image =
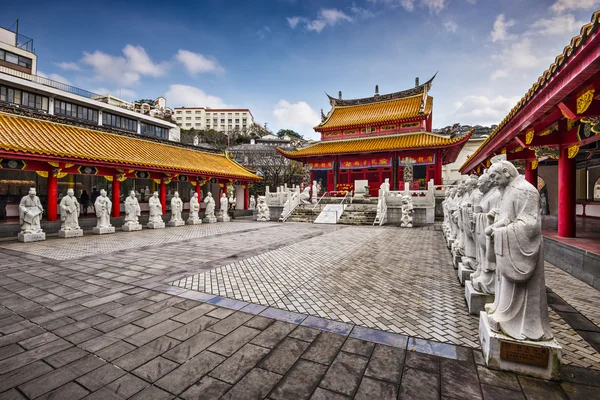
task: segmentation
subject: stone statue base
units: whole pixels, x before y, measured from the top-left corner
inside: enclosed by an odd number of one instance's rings
[[[77,229],[65,230],[61,229],[58,233],[59,238],[65,238],[82,237],[83,235],[83,230],[81,229]]]
[[[185,225],[185,221],[181,220],[177,221],[170,221],[166,224],[171,227],[183,226]]]
[[[479,315],[481,311],[485,311],[485,305],[494,302],[495,296],[493,295],[477,291],[473,286],[472,282],[470,281],[466,281],[465,288],[465,299],[467,303],[469,314],[474,315]]]
[[[461,262],[462,258],[461,256],[455,255],[453,253],[452,257],[454,269],[458,269],[459,263]]]
[[[211,217],[205,217],[203,220],[204,223],[215,223],[217,222],[217,218],[213,216]]]
[[[454,242],[454,239],[453,239],[449,237],[448,236],[447,243],[447,248],[450,249],[451,249]]]
[[[463,287],[464,285],[465,287],[465,282],[470,281],[471,277],[471,274],[475,272],[474,270],[470,269],[467,267],[461,262],[459,262],[457,272],[459,281]]]
[[[42,241],[46,240],[46,235],[44,232],[32,233],[21,233],[21,231],[18,235],[18,241],[26,243],[29,242]]]
[[[165,228],[165,223],[162,221],[158,222],[148,222],[147,227],[149,229],[160,229]]]
[[[189,218],[186,222],[186,225],[193,225],[202,224],[202,220],[198,218],[196,219]]]
[[[98,234],[98,235],[115,233],[115,227],[111,226],[112,227],[94,227],[93,230],[93,234]]]
[[[220,222],[230,222],[230,217],[228,215],[225,215],[217,217],[217,221]]]
[[[142,225],[138,223],[139,224],[127,224],[123,225],[121,229],[124,231],[130,232],[131,231],[141,231],[142,229]]]
[[[518,340],[491,330],[487,313],[483,310],[480,314],[479,333],[480,341],[484,359],[488,368],[522,374],[549,380],[559,380],[561,353],[562,348],[555,339],[548,341],[540,341]]]

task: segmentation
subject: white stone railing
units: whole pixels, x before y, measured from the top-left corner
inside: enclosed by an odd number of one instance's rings
[[[413,206],[416,208],[424,208],[435,207],[435,185],[433,185],[433,180],[428,181],[428,188],[425,190],[411,190],[409,185],[406,181],[404,191],[389,191],[386,196],[385,202],[387,207],[400,207],[402,204],[402,197],[406,195],[412,198]]]
[[[294,186],[290,188],[286,185],[280,186],[276,188],[276,192],[271,192],[269,186],[266,186],[265,191],[265,198],[268,206],[284,206],[287,201],[291,196],[292,192],[299,192],[299,187]]]
[[[299,188],[291,188],[291,194],[288,199],[284,204],[284,207],[281,215],[279,219],[280,222],[285,222],[287,219],[293,212],[300,203],[300,192]]]

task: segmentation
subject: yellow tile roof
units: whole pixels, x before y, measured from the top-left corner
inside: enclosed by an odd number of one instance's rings
[[[368,138],[347,139],[343,140],[320,141],[309,146],[292,151],[287,151],[277,148],[283,155],[290,158],[298,158],[311,156],[371,152],[393,150],[445,147],[455,145],[468,140],[473,130],[467,134],[452,138],[428,132],[420,132],[391,135],[379,136]]]
[[[471,164],[474,158],[479,155],[496,136],[539,91],[546,87],[546,83],[550,81],[561,69],[570,58],[574,51],[586,43],[588,39],[594,36],[600,26],[600,10],[592,14],[591,22],[581,26],[580,34],[572,38],[570,44],[565,47],[562,53],[558,55],[548,69],[544,71],[538,79],[522,98],[517,103],[482,144],[472,153],[458,170],[462,172],[468,172],[465,168]],[[477,165],[470,165],[471,170]]]
[[[348,127],[370,124],[392,122],[410,118],[429,115],[431,113],[433,98],[428,95],[423,115],[419,113],[423,95],[416,95],[408,97],[386,101],[377,102],[368,104],[351,106],[343,106],[335,105],[329,113],[327,119],[313,129],[320,131],[324,129]]]
[[[77,159],[129,165],[140,168],[146,167],[163,169],[166,171],[195,173],[207,176],[259,180],[259,177],[246,170],[222,154],[216,154],[99,131],[68,125],[5,113],[0,113],[0,149],[10,151],[66,158],[70,160]]]

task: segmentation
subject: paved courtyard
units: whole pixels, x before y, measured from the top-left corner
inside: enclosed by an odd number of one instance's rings
[[[44,398],[67,399],[91,398],[182,399],[334,399],[357,398],[386,399],[453,398],[458,399],[595,398],[600,390],[600,293],[550,264],[546,264],[550,311],[554,331],[563,348],[563,382],[550,382],[488,370],[482,366],[477,334],[479,318],[467,315],[463,294],[439,230],[335,226],[310,224],[237,222],[174,228],[63,240],[57,239],[26,245],[12,241],[0,241],[0,399]]]

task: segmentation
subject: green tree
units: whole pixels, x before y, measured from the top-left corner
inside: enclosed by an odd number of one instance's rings
[[[280,138],[287,135],[288,136],[291,138],[304,139],[303,136],[296,132],[290,129],[281,129],[275,134]]]

